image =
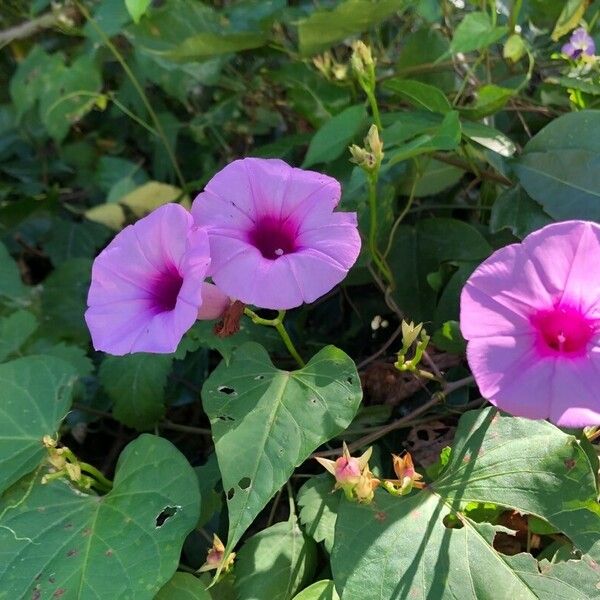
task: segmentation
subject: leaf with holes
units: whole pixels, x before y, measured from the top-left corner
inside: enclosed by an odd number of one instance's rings
[[[175,572],[185,536],[194,528],[198,515],[200,499],[194,472],[188,462],[169,441],[147,434],[130,443],[119,458],[113,490],[104,497],[79,492],[63,479],[41,485],[39,478],[23,479],[6,493],[0,505],[0,598],[60,598],[64,600],[95,598],[134,598],[138,600],[151,600]]]
[[[45,453],[41,439],[46,435],[54,436],[70,407],[72,389],[76,376],[74,369],[67,363],[59,359],[51,357],[31,357],[17,359],[0,365],[0,493],[39,465]]]
[[[401,499],[380,491],[371,505],[360,505],[341,500],[331,566],[338,591],[346,600],[420,598],[475,600],[483,598],[569,600],[600,597],[600,576],[589,557],[557,564],[536,561],[529,553],[506,557],[493,548],[495,534],[507,528],[472,521],[463,511],[468,502],[492,503],[538,516],[559,527],[584,553],[590,550],[593,536],[586,535],[594,528],[576,515],[586,511],[597,532],[600,519],[597,511],[595,474],[587,455],[577,439],[548,423],[500,415],[494,409],[465,413],[459,424],[449,463],[438,480],[421,491]],[[446,528],[448,514],[461,524],[460,528]]]
[[[258,344],[249,343],[237,349],[228,365],[221,363],[205,383],[202,394],[204,408],[210,419],[224,489],[227,494],[229,517],[229,532],[227,552],[231,551],[244,532],[278,489],[289,479],[294,469],[307,459],[317,447],[346,429],[357,411],[362,395],[359,378],[353,361],[342,351],[332,346],[327,346],[314,356],[303,369],[291,372],[280,370],[274,367],[265,349]]]

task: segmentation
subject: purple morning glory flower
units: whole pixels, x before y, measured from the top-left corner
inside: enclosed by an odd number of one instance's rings
[[[231,297],[262,308],[286,309],[312,302],[329,291],[343,280],[359,254],[361,243],[357,227],[356,213],[333,212],[340,199],[341,191],[339,183],[334,179],[316,172],[293,168],[281,160],[246,158],[229,164],[212,178],[193,203],[192,212],[197,225],[208,228],[211,257],[211,275],[216,285]]]
[[[175,351],[182,337],[198,318],[217,318],[229,303],[229,299],[213,285],[204,282],[210,262],[208,237],[206,231],[195,226],[191,214],[178,204],[166,204],[120,232],[97,257],[92,267],[92,280],[88,295],[88,307],[85,316],[95,349],[118,355],[136,352],[169,353]]]
[[[594,40],[582,26],[573,32],[568,42],[561,49],[562,53],[572,59],[576,59],[583,55],[590,56],[594,56],[596,49]]]

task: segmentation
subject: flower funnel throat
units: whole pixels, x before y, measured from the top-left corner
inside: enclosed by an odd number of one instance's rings
[[[340,185],[335,179],[315,172],[293,168],[281,160],[247,158],[231,163],[213,177],[194,201],[192,211],[196,224],[208,230],[211,256],[211,275],[216,285],[227,295],[244,303],[275,310],[290,309],[316,300],[342,281],[358,256],[361,246],[356,213],[333,212],[341,197]]]
[[[563,307],[559,306],[550,310],[543,310],[536,313],[532,319],[532,323],[538,332],[540,342],[548,351],[566,355],[577,355],[584,354],[595,330],[594,321],[589,319],[578,310],[569,306]]]
[[[296,240],[296,229],[290,221],[282,221],[268,217],[258,221],[249,236],[249,242],[259,250],[264,258],[274,260],[286,254],[292,253],[297,249]]]
[[[170,268],[159,275],[151,291],[153,307],[157,314],[162,312],[174,310],[179,293],[183,284],[183,278],[179,273],[174,266],[170,266]]]
[[[482,395],[499,408],[514,415],[537,419],[547,419],[561,426],[576,427],[600,424],[600,404],[597,391],[600,380],[600,224],[584,221],[568,221],[549,225],[527,236],[521,244],[514,244],[498,250],[477,268],[466,283],[461,296],[461,331],[467,342],[467,359]]]

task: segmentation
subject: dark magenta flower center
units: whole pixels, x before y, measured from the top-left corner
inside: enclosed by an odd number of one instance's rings
[[[281,221],[275,218],[267,217],[256,222],[254,228],[249,235],[249,241],[253,245],[261,252],[262,256],[268,259],[274,260],[286,254],[292,253],[297,249],[296,242],[296,227],[288,221]]]
[[[584,352],[594,332],[594,322],[587,318],[577,309],[566,306],[562,306],[549,310],[539,311],[532,320],[534,325],[539,333],[540,341],[549,349],[562,354],[575,354]]]
[[[153,308],[158,312],[165,312],[172,311],[176,306],[178,295],[183,283],[183,279],[176,269],[172,268],[159,274],[153,284],[152,291],[152,300]]]

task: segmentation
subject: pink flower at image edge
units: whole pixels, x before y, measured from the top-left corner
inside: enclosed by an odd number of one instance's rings
[[[212,262],[210,273],[218,287],[231,297],[262,308],[286,309],[312,302],[341,282],[358,257],[361,243],[355,213],[334,212],[341,195],[340,185],[335,179],[315,172],[294,168],[279,159],[246,158],[234,161],[214,176],[193,203],[192,212],[197,225],[208,229]]]
[[[85,316],[95,349],[118,355],[134,352],[170,353],[175,351],[182,337],[198,318],[217,318],[230,300],[212,285],[204,281],[210,263],[208,237],[205,231],[194,226],[191,214],[181,206],[167,203],[120,232],[97,257],[92,267],[92,280],[88,295],[88,307]]]
[[[583,221],[569,221],[549,225],[525,238],[521,244],[514,244],[500,249],[480,265],[470,277],[462,292],[460,322],[463,336],[468,340],[467,359],[482,395],[499,408],[514,415],[537,419],[548,419],[561,426],[580,427],[600,423],[600,396],[598,392],[600,381],[600,225]]]

